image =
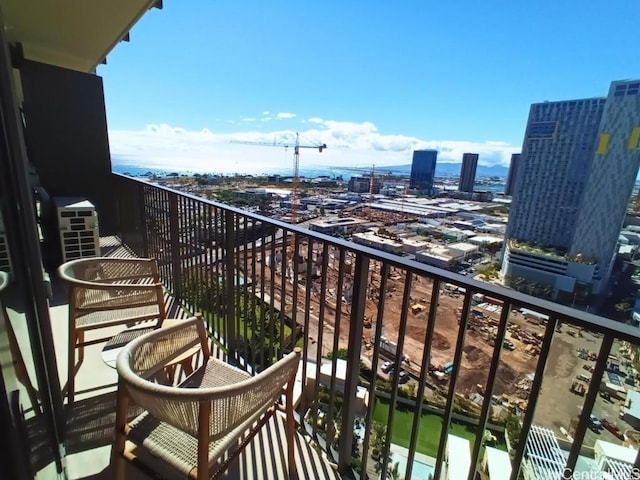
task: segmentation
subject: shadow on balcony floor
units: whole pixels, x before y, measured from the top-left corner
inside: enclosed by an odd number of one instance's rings
[[[113,424],[115,417],[115,392],[78,402],[68,414],[68,430],[65,444],[69,461],[66,472],[71,480],[112,480],[112,473],[110,462],[111,444],[113,437]],[[280,415],[275,415],[230,465],[222,479],[286,479],[286,440],[284,423]],[[296,433],[295,442],[298,479],[339,479],[339,476],[323,458],[307,443],[302,435]],[[131,465],[127,465],[127,480],[141,480],[152,478]],[[169,473],[159,477],[169,480],[176,478]],[[138,412],[130,410],[132,416]]]
[[[112,472],[110,467],[111,447],[114,435],[116,397],[115,386],[116,373],[114,369],[106,367],[100,358],[101,345],[93,345],[86,348],[85,360],[76,377],[77,387],[77,398],[72,407],[66,407],[66,429],[65,444],[67,477],[71,480],[112,480]],[[283,420],[276,414],[230,466],[223,479],[285,479],[286,457],[286,439]],[[298,434],[296,438],[296,456],[299,479],[336,479],[340,478],[327,461],[305,441],[309,437]],[[66,365],[67,319],[67,302],[66,289],[55,277],[53,282],[52,321],[57,348],[59,367],[63,373]],[[38,445],[46,445],[45,439],[46,432],[39,428],[37,418],[33,418],[28,427],[32,445],[41,468],[51,462],[51,454]],[[101,237],[102,256],[130,258],[134,255],[115,237]],[[167,291],[164,295],[168,318],[186,318],[190,316]],[[150,478],[135,467],[127,466],[127,480],[145,480]],[[140,412],[131,407],[129,413],[132,418]],[[60,378],[63,385],[67,379]],[[115,327],[114,334],[120,329]],[[38,478],[46,478],[46,474]]]

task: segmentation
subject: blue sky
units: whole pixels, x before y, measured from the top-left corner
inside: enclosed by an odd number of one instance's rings
[[[459,161],[464,151],[479,152],[481,164],[507,164],[510,153],[519,151],[531,102],[606,95],[611,80],[638,77],[637,27],[640,3],[615,0],[519,2],[463,0],[452,2],[401,1],[246,1],[164,0],[164,10],[151,9],[131,31],[131,42],[117,45],[97,72],[103,77],[112,153],[144,162],[222,171],[227,168],[250,171],[268,165],[290,165],[290,150],[231,144],[231,140],[291,142],[293,132],[301,132],[304,144],[327,143],[327,152],[303,151],[300,164],[383,165],[409,163],[414,148],[439,148],[441,161]]]

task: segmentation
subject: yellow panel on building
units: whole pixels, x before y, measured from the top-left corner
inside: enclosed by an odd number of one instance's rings
[[[630,139],[629,140],[628,147],[631,151],[637,148],[640,141],[640,127],[634,127],[631,133]]]
[[[600,136],[599,142],[596,153],[599,154],[605,154],[607,151],[610,138],[610,134],[606,133],[602,133]]]

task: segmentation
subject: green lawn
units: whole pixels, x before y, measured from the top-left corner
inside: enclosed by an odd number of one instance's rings
[[[434,414],[428,414],[426,413],[421,416],[418,432],[417,445],[417,451],[429,456],[436,457],[442,423],[442,418]],[[408,410],[405,411],[397,409],[394,413],[394,418],[392,432],[392,443],[408,448],[413,424],[413,412]],[[452,423],[449,429],[449,433],[469,440],[472,448],[475,440],[475,428],[468,431],[466,425],[459,423]],[[373,420],[386,424],[389,412],[389,403],[377,398],[374,410]],[[506,452],[506,445],[502,436],[494,433],[498,439],[498,443],[495,447]],[[482,456],[484,448],[480,452]]]
[[[214,328],[220,326],[225,320],[225,318],[217,314],[208,312],[203,312],[203,315]],[[236,321],[237,327],[236,334],[242,337],[245,335],[245,321],[243,317],[236,316]],[[246,338],[251,339],[253,336],[252,322],[246,322]],[[292,332],[292,328],[285,323],[284,326],[284,333],[285,339],[290,336]],[[268,337],[271,329],[267,326],[265,332],[260,334]],[[273,343],[279,344],[280,337],[278,336]]]

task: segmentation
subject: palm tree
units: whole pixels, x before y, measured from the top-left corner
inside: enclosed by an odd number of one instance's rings
[[[389,480],[399,480],[400,478],[399,466],[399,462],[395,462],[392,467],[387,470],[386,478]]]
[[[386,442],[387,429],[386,425],[376,421],[372,421],[372,438],[371,440],[372,456],[379,455],[383,448]]]

